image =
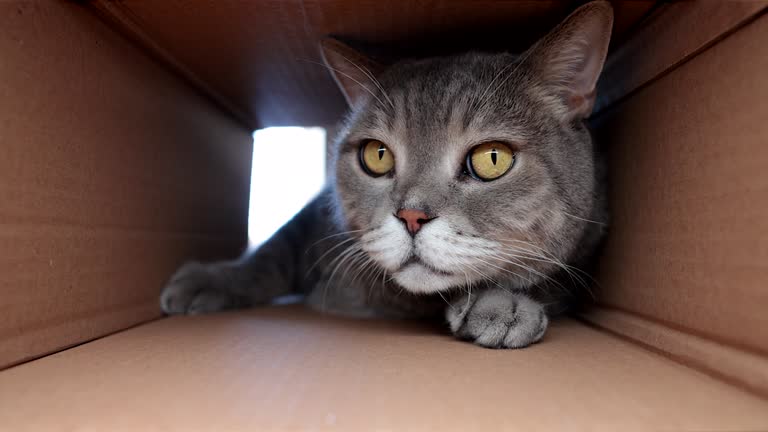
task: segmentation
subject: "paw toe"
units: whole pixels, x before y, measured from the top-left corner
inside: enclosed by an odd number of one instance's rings
[[[197,290],[193,287],[186,286],[177,282],[178,283],[172,283],[163,290],[160,300],[162,311],[168,314],[181,314],[186,313],[189,306],[197,294]]]
[[[479,295],[476,301],[472,303],[465,297],[448,309],[446,316],[453,332],[459,338],[470,340],[479,345],[491,348],[521,348],[539,341],[543,336],[549,323],[542,305],[522,294],[501,290],[490,290]]]
[[[169,283],[163,290],[160,297],[160,305],[163,311],[168,314],[179,314],[212,312],[226,307],[227,303],[226,295],[222,292],[218,292],[216,285],[214,270],[196,262],[192,262],[184,265],[176,272]]]
[[[221,292],[208,290],[210,291],[202,291],[195,295],[189,304],[186,310],[186,313],[191,314],[199,314],[220,311],[231,307],[231,301],[229,296]]]

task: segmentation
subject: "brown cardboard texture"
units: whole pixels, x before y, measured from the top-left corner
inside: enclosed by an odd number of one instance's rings
[[[768,64],[768,19],[762,15],[644,86],[611,109],[603,111],[595,120],[597,139],[608,147],[611,188],[612,227],[600,264],[598,295],[599,303],[613,311],[593,315],[605,327],[633,337],[690,364],[696,365],[768,395],[768,318],[763,307],[768,301],[768,216],[768,179],[763,168],[768,161],[768,150],[764,144],[768,127],[762,119],[768,115],[768,85],[762,75]],[[680,332],[692,335],[686,344],[676,336]],[[654,53],[661,45],[649,43]],[[651,56],[643,50],[638,56]]]
[[[175,267],[189,257],[235,256],[245,242],[250,163],[251,133],[158,65],[82,7],[60,2],[0,2],[0,149],[0,295],[0,367],[39,356],[159,317],[158,291]]]
[[[500,430],[507,431],[568,430],[623,431],[672,430],[765,430],[768,418],[765,401],[622,340],[567,319],[555,324],[545,342],[522,351],[490,350],[466,344],[440,332],[439,328],[404,322],[344,320],[289,306],[207,316],[177,317],[155,322],[0,373],[0,389],[16,389],[12,392],[0,392],[0,423],[15,431],[58,430],[292,430]]]
[[[406,57],[443,54],[474,49],[497,51],[521,51],[549,30],[572,11],[572,3],[565,1],[458,1],[416,2],[409,0],[391,0],[275,2],[264,1],[242,2],[190,2],[186,0],[166,0],[161,3],[141,0],[99,1],[92,3],[119,27],[124,28],[158,56],[197,83],[203,83],[206,90],[254,127],[289,125],[308,125],[331,126],[337,123],[346,107],[344,100],[324,66],[318,50],[318,41],[325,36],[332,35],[365,48],[387,62]],[[614,2],[615,16],[614,40],[620,40],[654,7],[655,0]]]
[[[0,429],[18,431],[61,430],[686,430],[768,430],[768,174],[768,104],[768,29],[767,2],[693,2],[613,1],[616,27],[591,126],[610,163],[611,230],[598,264],[595,307],[578,317],[558,320],[542,342],[525,350],[487,350],[453,339],[442,326],[400,321],[340,319],[292,306],[191,317],[162,318],[158,305],[159,289],[183,260],[234,258],[245,244],[251,159],[251,128],[276,125],[336,126],[345,103],[320,61],[319,38],[332,34],[384,61],[474,49],[520,51],[574,9],[574,2],[438,1],[163,2],[98,0],[89,2],[0,2],[0,369]]]

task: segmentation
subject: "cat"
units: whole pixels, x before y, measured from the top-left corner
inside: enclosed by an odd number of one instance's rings
[[[542,340],[551,316],[562,312],[589,280],[585,271],[603,234],[608,220],[602,166],[585,123],[594,106],[596,82],[605,61],[614,17],[610,3],[599,1],[583,5],[522,55],[475,53],[400,62],[385,68],[333,38],[321,42],[323,58],[350,105],[348,117],[333,146],[332,172],[328,187],[261,247],[235,261],[211,263],[188,262],[175,273],[161,294],[161,308],[168,314],[196,314],[263,304],[286,294],[303,294],[307,304],[325,311],[360,316],[445,317],[453,335],[485,347],[521,348]]]

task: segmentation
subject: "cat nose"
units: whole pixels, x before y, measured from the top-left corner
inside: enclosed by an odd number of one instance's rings
[[[423,225],[432,220],[436,217],[430,217],[423,211],[412,209],[401,209],[396,213],[396,217],[402,221],[405,224],[408,231],[413,237],[420,229]]]

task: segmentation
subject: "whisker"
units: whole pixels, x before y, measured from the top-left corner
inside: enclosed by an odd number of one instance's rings
[[[493,85],[496,81],[496,80],[500,78],[504,72],[514,65],[514,63],[509,63],[498,72],[496,73],[491,81],[485,89],[478,97],[474,98],[468,109],[474,108],[476,103],[480,104],[480,103],[484,102],[484,98]]]
[[[336,249],[345,244],[355,240],[355,238],[351,237],[346,239],[335,245],[328,250],[319,257],[312,265],[307,271],[305,275],[306,279],[312,271],[327,255],[331,253]]]
[[[503,286],[497,281],[481,271],[476,267],[471,265],[468,265],[468,266],[472,272],[473,271],[478,274],[481,278],[481,279],[492,283],[498,287],[505,290],[510,291],[508,288]]]
[[[384,97],[386,98],[393,110],[397,110],[396,109],[394,104],[385,91],[378,79],[373,75],[369,69],[364,66],[359,65],[355,63],[343,55],[339,54],[344,59],[366,75],[379,89]]]
[[[529,284],[534,285],[534,282],[530,279],[522,276],[517,273],[507,269],[495,265],[483,260],[478,260],[488,266],[489,266],[497,269],[512,275],[520,278],[526,280]],[[521,264],[495,257],[496,256],[489,256],[489,258],[494,259],[511,264],[515,265],[525,270],[530,272],[529,268]],[[543,277],[545,275],[539,274]]]
[[[582,221],[594,224],[601,226],[607,226],[607,224],[605,223],[579,217],[568,213],[563,211],[560,212],[563,214],[569,217]]]
[[[472,288],[472,284],[470,280],[468,275],[464,271],[465,278],[467,282],[468,294],[467,298],[467,302],[465,305],[465,309],[470,307],[471,302]]]
[[[364,229],[359,229],[361,230],[354,230],[337,233],[324,237],[311,244],[307,249],[305,253],[309,253],[310,249],[315,246],[322,242],[335,237],[346,235],[359,232],[368,231]]]
[[[359,85],[370,94],[382,105],[384,105],[383,101],[372,91],[366,86],[351,76],[337,69],[323,63],[307,59],[302,59],[300,58],[296,60],[303,61],[314,64],[319,65],[342,75],[351,80]]]
[[[539,254],[526,250],[521,250],[516,248],[516,254],[512,254],[508,252],[500,252],[508,256],[516,258],[523,258],[535,261],[547,263],[551,264],[564,271],[569,277],[574,284],[581,287],[588,292],[591,297],[594,298],[594,294],[586,281],[576,273],[577,271],[589,277],[593,282],[597,283],[592,276],[582,270],[564,263],[560,260],[550,254],[544,255],[545,251],[530,243],[529,245],[541,250],[543,254]],[[561,284],[557,284],[567,291],[571,292]],[[547,279],[554,281],[551,277]]]
[[[448,306],[449,308],[454,309],[454,306],[449,302],[448,301],[443,295],[440,291],[437,291],[438,294],[441,298]]]
[[[549,258],[559,265],[580,273],[590,278],[593,282],[599,286],[599,282],[594,279],[589,273],[577,267],[571,266],[562,262],[553,255],[545,250],[531,243],[526,242],[518,240],[513,240],[533,247],[541,252],[544,256],[536,255],[542,258]],[[531,251],[525,251],[531,253]]]
[[[322,305],[322,310],[325,310],[328,289],[335,275],[339,269],[341,265],[345,262],[351,257],[361,252],[360,245],[356,243],[347,248],[332,261],[330,265],[336,262],[332,272],[329,278],[326,282],[324,289]]]
[[[370,261],[364,254],[357,254],[350,262],[347,269],[352,268],[348,271],[355,271],[353,277],[349,282],[350,286],[354,284],[363,271],[369,265]],[[344,274],[345,275],[349,274],[346,271]]]
[[[522,264],[518,261],[511,261],[502,257],[498,256],[491,257],[497,260],[521,267],[525,270],[538,276],[544,280],[551,282],[557,285],[566,291],[570,291],[566,287],[559,282],[553,278],[532,268],[532,267]],[[506,269],[500,268],[504,271],[508,271]],[[532,281],[528,282],[533,285]],[[516,256],[512,258],[517,258]]]
[[[491,93],[486,96],[484,94],[484,100],[477,106],[475,110],[476,112],[485,107],[491,101],[491,97],[496,94],[496,93],[509,79],[524,63],[531,54],[532,50],[528,50],[521,58],[517,59],[517,63],[511,63],[502,70],[508,69],[513,64],[516,66],[510,72],[506,74],[505,78],[499,83]]]
[[[371,276],[369,285],[368,290],[367,302],[370,303],[370,300],[371,296],[374,286],[374,282],[378,281],[379,276],[383,275],[385,271],[386,270],[382,267],[377,266],[379,265],[372,266],[375,270]],[[383,279],[382,282],[383,284]]]

